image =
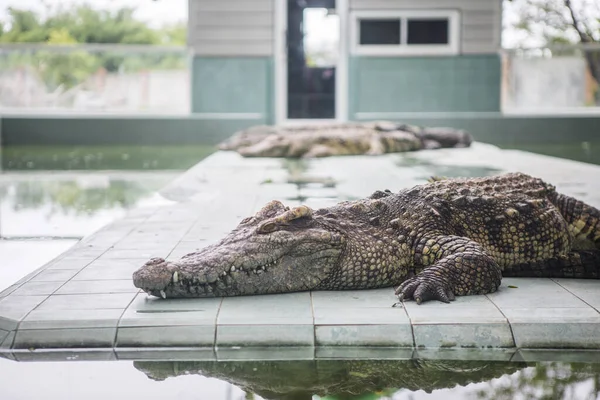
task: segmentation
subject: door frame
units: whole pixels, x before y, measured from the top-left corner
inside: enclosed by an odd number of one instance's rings
[[[287,112],[288,101],[287,90],[287,0],[273,0],[275,9],[274,34],[274,78],[275,86],[274,100],[275,124],[313,123],[324,122],[344,122],[348,120],[348,61],[349,13],[348,0],[336,0],[336,11],[339,17],[339,53],[336,68],[335,99],[335,119],[287,119]]]

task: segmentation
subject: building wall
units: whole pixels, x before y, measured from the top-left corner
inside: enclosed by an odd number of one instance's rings
[[[393,119],[395,113],[416,112],[479,112],[500,111],[500,63],[498,54],[484,55],[479,54],[445,57],[351,57],[349,65],[350,96],[349,109],[350,119]]]
[[[189,0],[189,26],[188,43],[195,55],[226,56],[273,56],[275,0]],[[368,10],[435,9],[457,9],[461,10],[462,36],[461,50],[463,54],[486,53],[494,52],[500,47],[500,27],[501,0],[349,0],[350,11]]]
[[[403,57],[351,56],[349,62],[349,119],[393,119],[395,115],[407,112],[487,112],[500,110],[501,61],[497,52],[500,47],[501,17],[501,0],[349,0],[350,11],[376,10],[457,9],[461,12],[461,36],[459,56],[409,56]]]
[[[348,0],[350,11],[364,10],[413,9],[461,9],[461,55],[452,57],[350,57],[348,79],[349,103],[349,119],[355,119],[361,114],[373,112],[440,111],[498,111],[500,107],[500,61],[495,53],[500,45],[500,26],[501,0]],[[189,0],[189,24],[188,43],[193,54],[192,67],[192,112],[200,114],[220,113],[223,118],[230,112],[233,119],[240,113],[245,113],[244,117],[257,123],[274,123],[275,84],[274,42],[275,0]]]
[[[189,0],[188,44],[196,56],[273,56],[273,43],[275,14],[274,5],[276,0]]]
[[[215,115],[225,118],[229,113],[231,118],[255,119],[257,123],[272,122],[273,78],[273,63],[271,57],[225,57],[195,56],[192,61],[192,109],[197,113],[202,113],[208,116]]]
[[[274,0],[189,0],[188,44],[194,56],[191,63],[192,81],[191,111],[195,113],[211,116],[218,114],[222,118],[238,119],[242,117],[257,124],[273,122],[274,73],[273,62],[274,24],[275,19]]]

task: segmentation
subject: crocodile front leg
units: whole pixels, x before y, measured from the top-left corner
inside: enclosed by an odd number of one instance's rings
[[[416,254],[416,261],[422,265],[429,265],[418,274],[404,281],[395,291],[401,301],[407,299],[414,299],[418,304],[428,300],[439,300],[447,303],[455,299],[455,295],[485,294],[496,291],[500,284],[502,276],[498,263],[476,242],[464,237],[454,236],[441,236],[425,240],[423,246],[418,246]]]

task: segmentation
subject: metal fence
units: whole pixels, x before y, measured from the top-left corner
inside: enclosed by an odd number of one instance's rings
[[[97,44],[75,45],[11,44],[0,44],[0,110],[7,112],[31,111],[40,112],[72,111],[77,112],[153,112],[183,114],[190,112],[190,78],[187,49],[183,47],[140,45],[123,45]]]
[[[596,113],[600,112],[600,94],[598,82],[600,78],[600,44],[583,44],[579,45],[565,45],[528,49],[503,49],[502,54],[502,110],[507,113],[518,112],[528,113],[533,112],[545,112],[549,113],[566,112]]]

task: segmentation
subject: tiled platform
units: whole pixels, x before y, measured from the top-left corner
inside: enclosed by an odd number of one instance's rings
[[[0,346],[4,351],[33,349],[114,348],[118,351],[146,348],[182,347],[229,349],[272,346],[300,348],[346,349],[358,346],[396,347],[411,351],[443,348],[600,349],[600,281],[557,279],[504,279],[499,292],[485,296],[462,297],[450,304],[431,302],[419,306],[413,303],[392,307],[396,301],[392,289],[344,292],[319,292],[217,299],[164,300],[150,297],[133,287],[130,274],[152,256],[173,259],[213,242],[269,200],[278,199],[289,205],[306,204],[316,207],[331,205],[341,200],[363,197],[378,189],[397,189],[421,183],[430,175],[478,175],[517,170],[543,177],[557,185],[559,190],[600,207],[600,167],[514,151],[501,151],[491,146],[477,144],[469,149],[445,150],[373,157],[345,157],[299,162],[287,162],[275,159],[244,159],[233,153],[217,153],[189,171],[163,190],[163,196],[176,202],[166,207],[137,209],[121,220],[106,227],[0,294]],[[332,178],[336,185],[314,183],[288,184],[289,171],[300,171],[305,176]]]

